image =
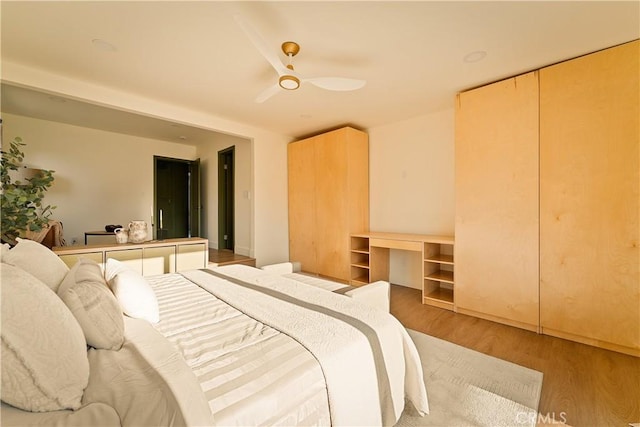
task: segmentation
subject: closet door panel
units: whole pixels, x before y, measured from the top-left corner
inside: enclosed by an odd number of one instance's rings
[[[536,72],[527,74],[462,93],[458,96],[456,108],[456,219],[455,223],[456,305],[458,311],[537,331],[539,325],[538,270],[539,235],[538,208],[538,81]]]
[[[639,67],[638,62],[640,43],[636,41],[542,69],[540,73],[541,213],[541,322],[544,332],[607,347],[618,346],[629,349],[640,349],[640,255],[639,250],[640,186]]]
[[[343,131],[334,131],[319,136],[315,149],[317,173],[316,178],[317,215],[318,245],[318,270],[321,275],[348,281],[350,264],[348,248],[350,233],[347,208],[349,204],[347,186],[348,161],[347,152],[347,141]]]
[[[316,229],[316,186],[315,143],[314,138],[288,144],[288,192],[289,214],[289,260],[300,262],[303,271],[311,273],[318,273],[318,268],[316,254],[317,250]]]
[[[369,232],[369,154],[368,135],[363,132],[348,128],[348,144],[347,151],[349,168],[347,181],[348,201],[349,205],[348,210],[349,234],[365,232]],[[347,247],[351,247],[347,236]]]

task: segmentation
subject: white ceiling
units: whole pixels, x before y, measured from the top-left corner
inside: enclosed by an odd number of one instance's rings
[[[452,107],[457,92],[640,37],[640,2],[586,1],[555,2],[457,1],[248,2],[112,1],[93,2],[71,1],[21,2],[1,1],[2,60],[111,88],[296,137],[345,124],[369,128]],[[198,130],[174,127],[168,122],[97,106],[89,107],[74,99],[63,102],[48,94],[15,86],[3,76],[2,111],[170,140],[185,136],[181,142],[193,142]],[[269,45],[278,53],[282,42],[291,39],[301,44],[301,51],[294,59],[295,70],[306,77],[335,76],[368,80],[365,88],[351,92],[331,92],[306,84],[296,91],[283,91],[264,103],[254,103],[257,94],[277,81],[277,75],[232,17],[238,13],[264,36]],[[476,51],[486,51],[486,57],[478,62],[465,62],[464,57]],[[114,51],[101,49],[91,42],[96,38],[115,45]]]

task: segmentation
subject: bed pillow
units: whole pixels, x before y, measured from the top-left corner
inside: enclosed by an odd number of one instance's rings
[[[60,284],[64,279],[69,270],[67,266],[58,256],[45,246],[32,240],[17,238],[18,243],[13,248],[3,255],[2,262],[14,265],[29,273],[37,278],[56,292]]]
[[[0,261],[4,263],[4,259],[5,255],[9,253],[10,249],[10,245],[7,243],[3,243],[0,247]]]
[[[89,366],[84,335],[75,318],[56,294],[37,278],[17,267],[3,263],[0,267],[2,285],[1,290],[1,378],[2,400],[9,404],[21,409],[34,412],[41,412],[68,409],[78,409],[89,378]]]
[[[58,289],[58,295],[68,307],[82,328],[88,345],[98,349],[119,350],[124,342],[124,322],[120,305],[104,279],[101,268],[95,261],[81,257],[68,273]]]
[[[108,259],[105,268],[105,277],[112,291],[119,303],[124,313],[128,316],[134,318],[144,319],[152,323],[159,323],[159,309],[155,293],[144,277],[121,262],[114,259]]]

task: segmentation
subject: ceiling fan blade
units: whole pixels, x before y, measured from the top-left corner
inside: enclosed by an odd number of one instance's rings
[[[272,50],[266,42],[262,35],[251,25],[238,14],[234,15],[235,20],[261,54],[262,54],[277,72],[279,76],[287,73],[287,69],[283,63],[280,60],[277,53]]]
[[[306,78],[301,80],[308,82],[318,87],[329,90],[336,91],[349,91],[356,90],[362,88],[366,84],[366,80],[355,79],[336,77],[320,77],[316,78]]]
[[[269,87],[262,92],[256,97],[255,102],[257,103],[261,103],[265,102],[265,101],[278,93],[281,89],[279,85],[277,84],[276,84]]]

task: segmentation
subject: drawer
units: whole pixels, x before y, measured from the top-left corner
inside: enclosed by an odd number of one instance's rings
[[[412,251],[422,252],[422,242],[414,241],[399,240],[378,238],[370,238],[370,247],[377,247],[393,249],[398,249]]]

